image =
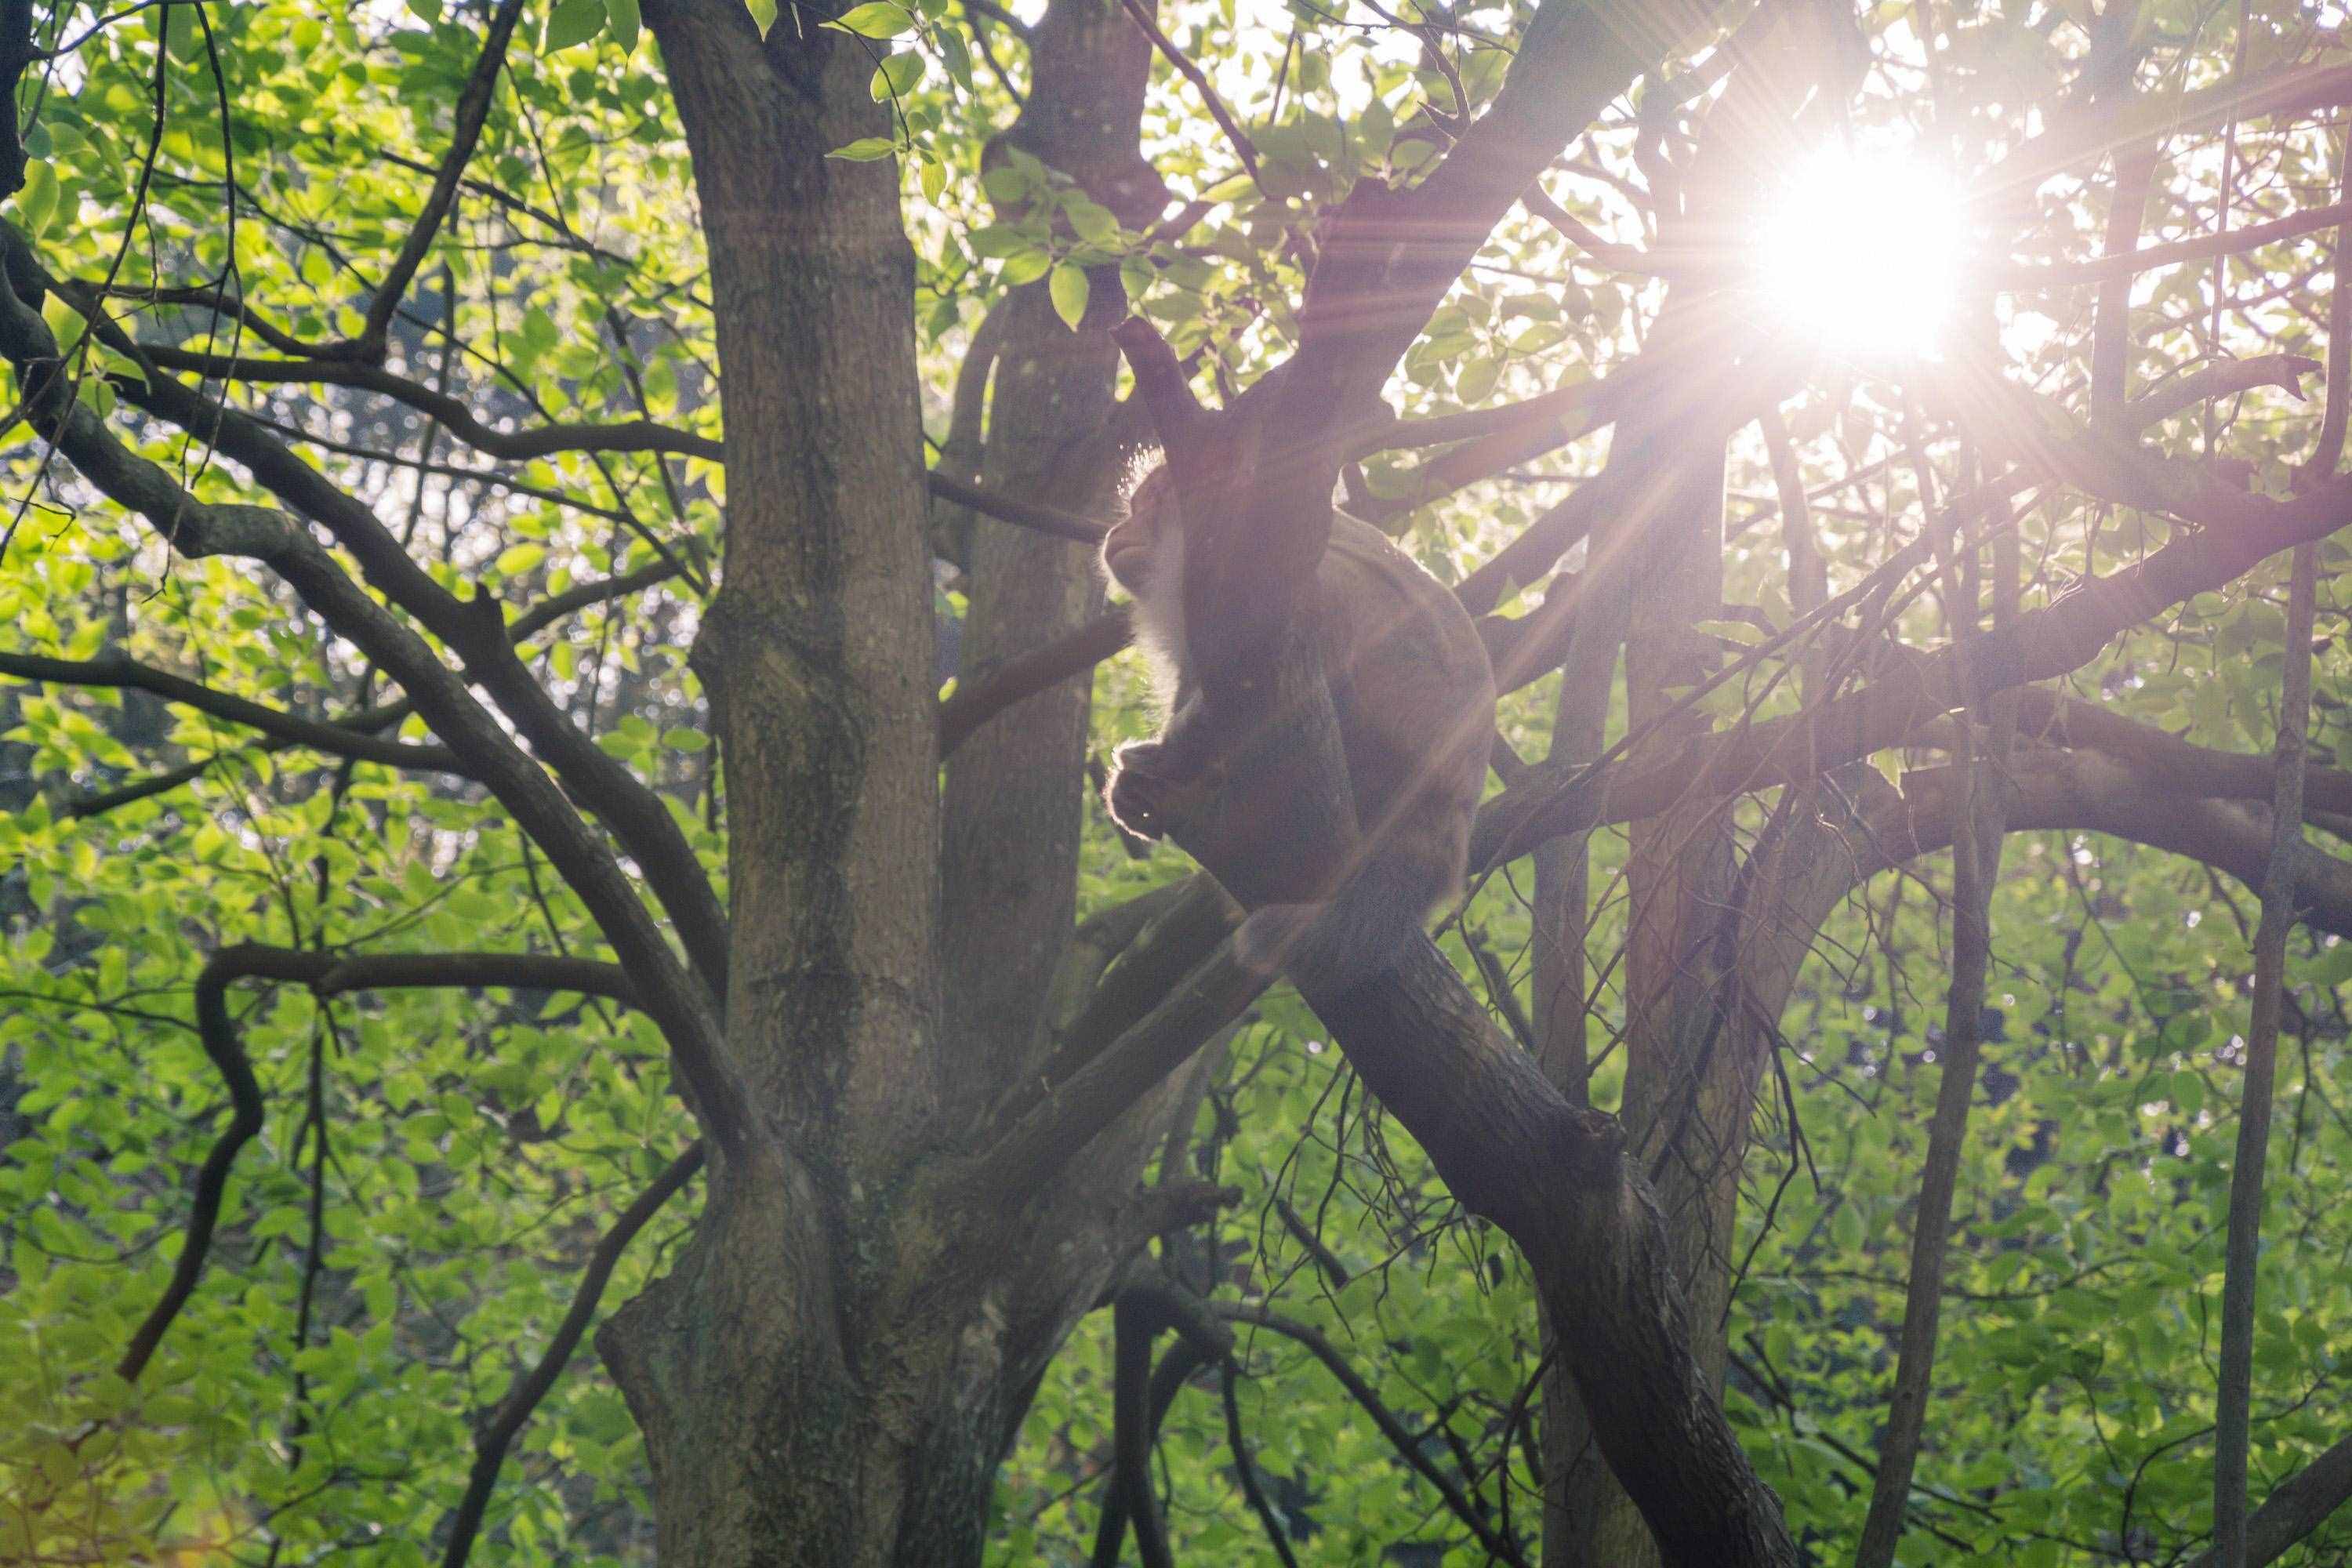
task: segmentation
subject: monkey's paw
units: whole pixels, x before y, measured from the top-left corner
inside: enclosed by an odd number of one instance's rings
[[[1152,774],[1149,767],[1161,749],[1152,742],[1134,742],[1120,748],[1115,758],[1115,770],[1104,792],[1105,805],[1115,821],[1129,834],[1148,839],[1158,839],[1165,832],[1165,814],[1171,803],[1175,788],[1168,782]]]

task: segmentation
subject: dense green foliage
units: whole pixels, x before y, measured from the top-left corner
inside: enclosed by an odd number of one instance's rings
[[[0,1560],[424,1563],[467,1481],[474,1425],[555,1332],[581,1268],[692,1131],[656,1033],[640,1016],[576,993],[243,986],[230,994],[267,1105],[194,1298],[135,1384],[110,1370],[163,1289],[182,1245],[190,1181],[228,1112],[192,1023],[191,986],[213,952],[248,941],[370,953],[478,949],[594,954],[596,929],[530,843],[477,784],[273,744],[222,717],[143,693],[31,680],[0,689]],[[1996,1025],[1970,1137],[1910,1562],[2168,1563],[2191,1555],[2210,1527],[2214,1349],[2254,900],[2205,867],[2121,838],[2072,830],[2020,831],[1993,906]],[[719,429],[717,356],[683,139],[633,0],[529,6],[468,177],[392,331],[394,365],[465,403],[487,431],[320,382],[237,386],[451,589],[493,592],[511,611],[667,562],[676,574],[636,595],[587,605],[527,641],[523,656],[570,715],[659,790],[715,879],[725,873],[723,790],[687,651],[719,557],[724,476],[704,458],[588,450],[493,461],[483,437],[555,422]],[[266,354],[268,331],[307,342],[352,337],[446,147],[452,104],[475,67],[482,9],[65,5],[37,19],[40,41],[75,43],[26,77],[29,165],[11,219],[58,278],[107,283],[121,330],[152,349]],[[1045,279],[1067,320],[1112,267],[1180,352],[1202,351],[1202,384],[1242,386],[1289,344],[1301,250],[1324,206],[1370,171],[1405,176],[1436,150],[1412,126],[1493,93],[1525,7],[1477,6],[1424,53],[1371,6],[1191,5],[1162,14],[1248,126],[1264,174],[1253,185],[1191,87],[1161,67],[1144,148],[1179,197],[1213,204],[1181,233],[1141,237],[1019,153],[982,164],[1025,60],[994,7],[863,5],[847,16],[896,102],[935,444],[945,439],[954,371],[986,309],[1008,287]],[[1791,1007],[1745,1174],[1729,1405],[1756,1464],[1822,1562],[1850,1556],[1892,1366],[1918,1168],[1933,1103],[1948,928],[1943,858],[1884,873],[1821,931]],[[1169,1265],[1204,1291],[1315,1331],[1459,1489],[1532,1538],[1534,1301],[1515,1255],[1462,1218],[1411,1141],[1368,1104],[1312,1016],[1286,993],[1235,1034],[1191,1145],[1166,1157],[1242,1190]],[[398,695],[247,563],[176,559],[19,426],[8,437],[0,651],[67,659],[121,655],[321,720]],[[2352,952],[2315,931],[2295,936],[2256,1342],[2255,1497],[2352,1428]],[[1416,418],[1600,378],[1639,353],[1664,291],[1522,212],[1492,237],[1390,388]],[[1235,1397],[1255,1462],[1306,1562],[1368,1563],[1414,1541],[1445,1562],[1484,1557],[1365,1412],[1297,1338],[1243,1324]],[[1990,170],[2056,103],[2087,48],[2087,10],[2020,3],[1874,11],[1855,134],[1920,139],[1968,182]],[[1924,479],[1947,495],[1969,482],[1975,452],[1918,415],[1883,365],[1832,361],[1783,405],[1840,593],[1919,531]],[[2284,559],[2113,644],[2074,679],[2113,711],[2236,752],[2267,749],[2276,711]],[[513,1562],[645,1560],[646,1477],[625,1405],[583,1351],[507,1456],[483,1551]],[[2325,351],[2335,230],[2155,274],[2135,299],[2134,389],[2211,359]],[[1001,1477],[992,1562],[1084,1561],[1109,1446],[1109,1321],[1097,1314],[1055,1363]],[[2323,117],[2201,128],[2165,144],[2150,237],[2209,229],[2226,168],[2235,226],[2333,201],[2343,132]],[[1238,1488],[1213,1370],[1176,1398],[1160,1444],[1167,1511],[1181,1559],[1261,1560],[1264,1533]],[[2148,92],[2271,69],[2338,47],[2298,10],[2150,5]],[[1598,441],[1409,511],[1409,545],[1455,582],[1599,465]],[[1733,656],[1792,618],[1773,473],[1752,428],[1734,441],[1727,481],[1726,597]],[[2173,524],[2050,484],[2016,513],[2030,608],[2169,536]],[[85,355],[79,396],[208,500],[255,499],[246,476],[108,380],[144,374],[53,294],[49,320]],[[1553,179],[1553,197],[1614,243],[1646,238],[1644,209],[1672,167],[1629,112],[1588,134]],[[2157,438],[2181,457],[2230,458],[2283,494],[2319,404],[2265,388],[2177,415]],[[1997,306],[2014,378],[2079,403],[2094,290],[2081,285],[2004,293]],[[2081,257],[2097,248],[2105,176],[2091,159],[2038,186],[1999,235],[2003,264]],[[1442,944],[1477,985],[1482,945],[1526,996],[1524,864],[1489,877]],[[2320,592],[2316,755],[2352,768],[2343,647],[2350,554],[2327,547]],[[1091,806],[1080,913],[1095,914],[1186,868],[1172,848],[1138,857]],[[1595,838],[1596,1053],[1622,1019],[1619,835]],[[1725,721],[1794,710],[1798,686],[1777,653],[1705,699]],[[1102,750],[1148,730],[1141,660],[1125,654],[1096,678]],[[604,1301],[623,1301],[658,1270],[699,1200],[694,1187],[641,1234]],[[1510,698],[1504,728],[1519,752],[1544,753],[1556,680]],[[1897,590],[1888,626],[1929,647],[1947,636],[1933,591]],[[1360,475],[1365,496],[1404,499],[1425,456],[1381,454]],[[245,329],[164,291],[198,284],[252,302]],[[2352,1521],[2288,1561],[2342,1562]],[[108,793],[194,763],[171,788],[118,803]],[[1601,1058],[1595,1099],[1613,1103],[1621,1065]]]

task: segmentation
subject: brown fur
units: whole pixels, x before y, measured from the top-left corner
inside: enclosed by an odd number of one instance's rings
[[[1298,969],[1304,958],[1332,980],[1359,981],[1385,967],[1436,907],[1458,895],[1494,730],[1495,691],[1487,657],[1472,621],[1454,596],[1375,528],[1337,513],[1310,599],[1324,673],[1338,720],[1357,816],[1370,858],[1334,907],[1279,906],[1260,911],[1243,931],[1244,957]],[[1165,468],[1148,475],[1103,546],[1105,568],[1137,598],[1139,636],[1160,669],[1171,719],[1160,740],[1123,748],[1107,798],[1114,816],[1133,830],[1156,835],[1161,790],[1179,784],[1199,765],[1181,732],[1199,722],[1199,693],[1187,668],[1181,584],[1184,543]],[[1315,933],[1300,944],[1310,919]]]

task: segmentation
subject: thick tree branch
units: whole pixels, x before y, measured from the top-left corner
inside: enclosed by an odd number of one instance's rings
[[[253,419],[169,377],[151,372],[144,379],[120,375],[115,382],[124,399],[180,428],[246,467],[257,482],[326,529],[358,562],[367,582],[455,651],[518,731],[578,799],[597,816],[639,867],[679,932],[690,962],[716,996],[723,995],[728,947],[726,918],[708,879],[665,801],[578,728],[516,656],[501,607],[484,592],[463,601],[427,574],[368,507],[336,486]],[[14,226],[0,226],[0,240],[12,279],[40,275],[37,258]],[[138,360],[143,350],[100,317],[92,317],[93,329],[117,351]],[[446,679],[446,668],[418,644],[429,669]],[[387,626],[397,626],[369,602],[366,614]],[[500,731],[499,750],[514,749]],[[455,736],[440,731],[463,754]]]
[[[1129,645],[1133,637],[1132,609],[1122,606],[1097,617],[1070,634],[991,668],[968,684],[961,681],[940,708],[940,750],[942,757],[950,753],[985,722],[1026,698],[1090,668]]]
[[[1008,523],[1087,544],[1099,544],[1108,531],[1108,525],[1093,519],[1046,505],[1009,497],[933,469],[927,472],[927,480],[931,495]]]
[[[2014,264],[1995,274],[1992,282],[2005,290],[2031,290],[2068,287],[2126,278],[2162,267],[2248,251],[2344,222],[2352,213],[2352,204],[2339,203],[2258,224],[2123,251],[2080,263]]]
[[[1806,714],[1696,740],[1669,756],[1637,765],[1614,764],[1571,777],[1549,769],[1488,803],[1480,815],[1473,865],[1498,865],[1549,836],[1648,814],[1695,791],[1727,795],[1791,782],[1899,742],[1927,720],[1995,692],[2067,673],[2096,656],[2109,639],[2174,604],[2231,581],[2275,551],[2323,536],[2352,519],[2352,483],[2339,478],[2285,500],[2203,493],[2184,499],[2169,485],[2166,492],[2207,526],[2184,533],[2132,565],[2085,582],[2054,603],[1978,638],[1965,670],[1951,648],[1896,667],[1874,684]]]
[[[178,553],[192,558],[223,554],[251,558],[273,569],[314,612],[401,683],[436,733],[470,765],[572,887],[642,990],[646,1012],[660,1025],[697,1110],[722,1146],[736,1147],[752,1135],[746,1098],[727,1058],[708,993],[688,975],[615,861],[540,766],[519,752],[498,722],[423,640],[347,577],[331,555],[289,516],[260,507],[201,503],[159,466],[129,451],[74,396],[53,336],[13,287],[0,290],[0,349],[26,389],[26,417],[101,493],[145,519]],[[5,229],[10,280],[19,286],[30,254],[13,227]],[[358,506],[280,448],[278,454],[342,508]],[[482,617],[483,626],[511,662],[502,618]],[[367,516],[358,542],[371,547],[381,527]],[[408,572],[423,574],[401,553]]]
[[[2296,1474],[2279,1485],[2248,1521],[2246,1560],[2249,1568],[2260,1568],[2277,1560],[2352,1499],[2352,1437],[2347,1437],[2329,1447]],[[2221,1568],[2221,1555],[2217,1549],[2199,1555],[2189,1568]]]
[[[2293,66],[2256,79],[2238,74],[2214,86],[2183,93],[2142,96],[2117,106],[2089,106],[2019,145],[1976,183],[1979,195],[2027,191],[2076,163],[2147,139],[2199,131],[2230,119],[2245,121],[2277,115],[2297,115],[2352,100],[2352,65]]]
[[[2215,1429],[2214,1500],[2215,1547],[2224,1568],[2246,1568],[2249,1546],[2248,1483],[2259,1246],[2267,1156],[2273,1108],[2287,937],[2297,918],[2295,897],[2300,861],[2304,856],[2305,766],[2311,694],[2311,646],[2317,567],[2315,544],[2304,544],[2294,552],[2273,760],[2275,780],[2268,862],[2260,887],[2262,911],[2254,940],[2251,1016],[2246,1036],[2238,1133],[2229,1190]]]

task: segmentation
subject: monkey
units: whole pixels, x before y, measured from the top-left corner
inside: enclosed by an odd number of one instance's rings
[[[1362,844],[1361,861],[1330,904],[1273,904],[1251,913],[1235,938],[1238,957],[1261,974],[1282,969],[1341,989],[1358,986],[1391,967],[1438,908],[1459,896],[1495,729],[1496,689],[1485,645],[1458,599],[1375,527],[1339,511],[1301,612],[1311,616],[1323,675],[1332,700]],[[1101,546],[1104,570],[1134,597],[1137,637],[1151,663],[1168,718],[1158,739],[1122,745],[1104,800],[1113,818],[1132,834],[1157,838],[1174,795],[1199,779],[1206,762],[1202,695],[1188,647],[1190,637],[1215,631],[1184,624],[1185,531],[1172,480],[1164,463],[1145,475]]]

